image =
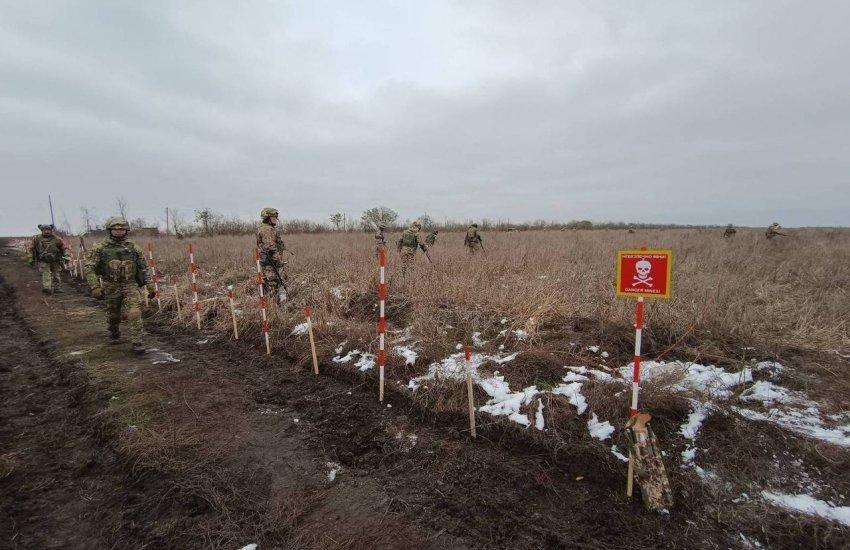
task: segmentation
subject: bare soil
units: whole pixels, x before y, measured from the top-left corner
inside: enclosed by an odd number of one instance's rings
[[[502,423],[485,421],[475,442],[469,439],[462,416],[431,414],[399,392],[391,392],[387,404],[378,404],[371,382],[323,363],[320,376],[282,352],[270,358],[242,343],[217,341],[214,335],[174,329],[154,315],[147,319],[149,354],[131,356],[128,343],[109,347],[100,304],[74,289],[45,299],[40,293],[37,275],[6,250],[0,258],[0,332],[0,548],[237,548],[255,541],[261,548],[743,548],[741,534],[770,543],[770,547],[842,547],[844,531],[820,521],[786,527],[789,515],[757,507],[729,513],[729,504],[707,491],[697,491],[681,472],[671,474],[678,505],[669,515],[654,515],[623,495],[625,468],[603,447],[578,437],[556,449]],[[717,429],[733,447],[742,437],[717,419]],[[843,455],[823,458],[823,468],[846,464]],[[552,365],[544,361],[543,372],[529,371],[528,380],[550,375]]]

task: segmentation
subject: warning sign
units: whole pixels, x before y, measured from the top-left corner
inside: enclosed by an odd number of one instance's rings
[[[617,256],[616,295],[621,296],[669,299],[671,283],[672,255],[671,250],[619,250]]]

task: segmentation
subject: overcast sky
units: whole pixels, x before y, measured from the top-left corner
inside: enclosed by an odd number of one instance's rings
[[[850,218],[850,2],[721,1],[681,2],[454,1],[223,2],[127,1],[0,1],[0,234],[26,234],[49,218],[46,194],[52,193],[58,218],[79,227],[81,206],[91,207],[101,220],[113,212],[117,195],[128,199],[131,217],[162,219],[167,205],[187,216],[205,205],[222,213],[254,217],[263,205],[277,206],[284,216],[321,220],[337,210],[357,217],[365,208],[383,203],[407,218],[426,213],[437,219],[596,220],[755,225],[847,225]]]

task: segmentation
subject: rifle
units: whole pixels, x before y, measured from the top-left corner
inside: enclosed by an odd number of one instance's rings
[[[434,265],[434,263],[429,254],[426,246],[421,244],[419,245],[423,252],[425,256],[432,265]]]
[[[278,265],[272,254],[267,251],[261,251],[261,262],[271,267],[284,290],[288,296],[289,292],[286,283],[280,274]]]

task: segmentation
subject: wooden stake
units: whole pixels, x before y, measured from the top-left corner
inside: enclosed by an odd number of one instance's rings
[[[467,345],[465,348],[465,361],[467,382],[469,418],[471,436],[474,440],[476,437],[476,427],[474,401],[472,372],[471,365],[471,346]]]
[[[239,339],[239,335],[235,311],[233,286],[231,285],[227,287],[227,293],[232,321],[234,337],[235,341]]]
[[[627,497],[631,498],[633,494],[634,465],[634,458],[632,453],[630,450],[629,455],[628,471],[627,478],[627,491],[626,493]]]
[[[179,277],[175,275],[171,275],[170,282],[173,288],[178,318],[180,317],[181,313],[181,307],[178,288]]]
[[[314,368],[314,372],[317,376],[319,374],[319,370],[317,358],[316,348],[314,338],[312,322],[312,307],[306,307],[304,311],[307,319],[309,339],[311,347],[312,359]]]

